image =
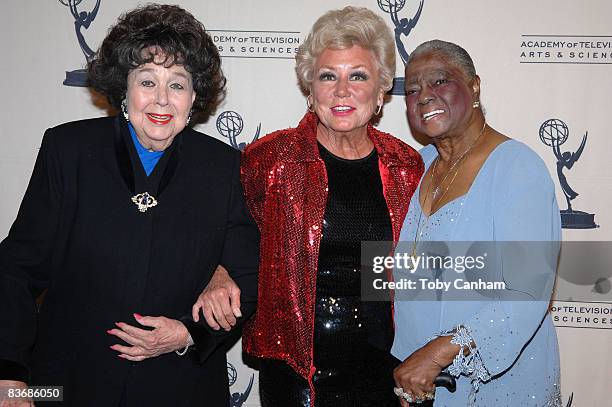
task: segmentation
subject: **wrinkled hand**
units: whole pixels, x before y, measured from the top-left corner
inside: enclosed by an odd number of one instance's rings
[[[434,339],[424,346],[413,353],[402,363],[394,369],[393,375],[397,387],[401,387],[405,392],[417,398],[424,399],[426,393],[435,391],[434,381],[443,369],[451,363],[454,357],[460,350],[460,346],[449,343],[451,338],[447,336]],[[402,407],[407,407],[410,405],[400,397]]]
[[[27,389],[28,387],[26,383],[20,381],[6,380],[0,380],[0,407],[34,407],[34,402],[30,400],[17,399],[13,399],[5,398],[7,395],[7,391],[9,388],[22,389]]]
[[[115,323],[116,327],[107,331],[107,333],[115,336],[132,346],[128,346],[117,344],[111,346],[111,348],[119,353],[119,357],[132,361],[141,361],[145,359],[154,357],[181,349],[188,345],[192,344],[188,330],[182,322],[164,317],[160,317],[142,316],[138,314],[134,314],[136,321],[142,326],[153,327],[153,330],[146,330],[121,322]]]
[[[236,319],[242,316],[240,309],[240,290],[238,286],[231,278],[225,268],[219,265],[210,281],[199,296],[192,308],[192,316],[194,321],[199,322],[199,311],[201,309],[206,321],[211,328],[215,330],[222,328],[228,331],[236,324]]]

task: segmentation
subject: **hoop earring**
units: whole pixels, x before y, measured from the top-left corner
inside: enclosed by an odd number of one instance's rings
[[[190,111],[187,119],[186,122],[185,126],[188,126],[191,120],[193,113],[193,109],[190,109]]]
[[[377,105],[377,110],[375,114],[377,116],[379,115],[382,109],[382,103],[381,105]]]
[[[480,101],[475,101],[472,106],[473,108],[477,108],[480,107]]]
[[[309,112],[314,112],[313,103],[311,101],[311,96],[310,94],[307,98],[307,108]]]
[[[124,117],[127,122],[129,122],[129,116],[128,112],[126,99],[124,98],[121,103],[121,110]]]

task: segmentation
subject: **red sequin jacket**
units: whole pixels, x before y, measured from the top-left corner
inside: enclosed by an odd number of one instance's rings
[[[325,165],[319,155],[316,138],[317,116],[308,112],[297,127],[274,132],[247,147],[243,155],[242,178],[247,204],[261,232],[258,303],[256,314],[246,326],[243,336],[244,351],[255,356],[283,360],[310,383],[315,369],[313,365],[313,340],[317,266],[323,218],[327,200],[327,182]],[[393,239],[397,242],[411,197],[417,186],[424,168],[420,155],[405,143],[368,125],[368,134],[377,150],[384,195],[392,222]]]

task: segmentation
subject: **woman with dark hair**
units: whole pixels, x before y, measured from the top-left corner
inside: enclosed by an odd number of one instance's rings
[[[425,166],[425,172],[413,197],[400,236],[408,251],[423,261],[412,270],[396,268],[395,281],[410,280],[419,283],[419,290],[395,290],[395,335],[392,353],[403,362],[394,371],[397,393],[405,407],[436,397],[433,406],[474,407],[506,406],[561,407],[558,342],[549,309],[549,304],[554,283],[561,235],[561,223],[552,180],[544,163],[537,154],[524,144],[493,129],[486,121],[481,104],[481,82],[472,59],[466,50],[456,44],[433,39],[420,45],[412,52],[405,71],[406,101],[409,122],[413,131],[429,137],[433,143],[420,150]],[[442,389],[435,392],[434,380],[443,370],[456,377],[456,391],[452,393]],[[450,260],[466,261],[464,269],[428,262],[441,253]],[[452,288],[438,289],[423,288],[423,282],[445,282]],[[483,259],[480,266],[468,267],[469,257]]]
[[[222,406],[229,403],[225,350],[219,347],[230,333],[218,333],[190,319],[191,306],[219,264],[225,266],[242,291],[243,312],[247,316],[256,298],[259,231],[245,207],[239,176],[239,153],[228,146],[187,127],[193,114],[206,114],[220,98],[225,82],[217,49],[199,21],[178,6],[150,5],[125,13],[111,29],[89,66],[90,83],[123,113],[118,116],[66,123],[46,131],[32,177],[17,218],[0,248],[0,387],[63,386],[64,405],[79,406],[147,405]],[[35,300],[46,289],[45,299],[38,311]]]

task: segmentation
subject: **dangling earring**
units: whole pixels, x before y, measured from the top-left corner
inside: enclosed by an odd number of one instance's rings
[[[186,122],[185,126],[188,126],[192,117],[193,113],[193,109],[190,109],[190,111],[187,119]]]
[[[375,116],[378,116],[380,113],[382,109],[382,104],[378,105],[377,106],[377,110],[375,114]]]
[[[314,112],[313,105],[313,103],[311,101],[311,96],[310,94],[307,98],[307,108],[309,112]]]
[[[122,99],[124,100],[121,103],[121,110],[124,117],[127,122],[129,122],[129,116],[128,112],[126,99]]]
[[[480,101],[475,101],[472,106],[473,106],[474,109],[480,107]]]

